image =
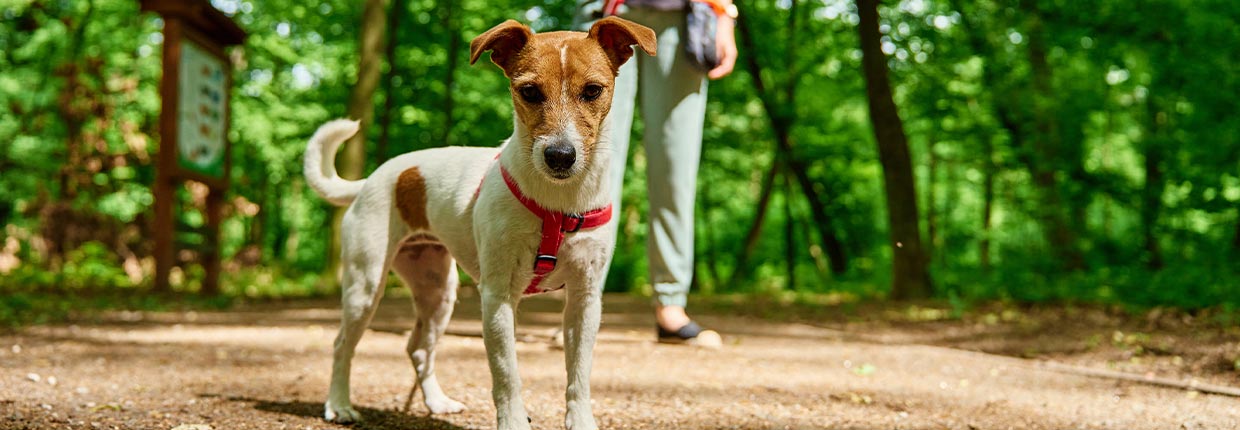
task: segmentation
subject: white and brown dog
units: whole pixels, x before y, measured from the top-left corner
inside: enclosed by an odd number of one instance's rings
[[[461,412],[465,406],[443,394],[434,374],[435,343],[443,334],[453,310],[458,285],[457,266],[480,282],[484,338],[490,368],[499,430],[530,428],[517,369],[514,314],[522,296],[566,287],[563,327],[567,372],[567,429],[596,430],[591,406],[589,382],[593,349],[601,314],[601,278],[614,243],[613,230],[599,227],[610,221],[608,116],[614,81],[620,66],[633,55],[633,44],[652,56],[656,49],[655,33],[651,29],[611,16],[599,21],[587,32],[557,32],[538,34],[510,19],[471,41],[471,65],[486,51],[509,79],[515,114],[515,132],[499,148],[457,147],[431,149],[404,154],[384,163],[366,180],[348,181],[337,176],[333,159],[339,145],[358,131],[358,122],[343,120],[328,122],[312,136],[303,159],[307,183],[333,205],[349,205],[341,224],[343,321],[335,342],[333,370],[324,418],[337,422],[354,422],[361,417],[350,403],[350,370],[353,353],[383,294],[389,269],[395,272],[412,291],[417,322],[407,346],[425,402],[432,414]]]

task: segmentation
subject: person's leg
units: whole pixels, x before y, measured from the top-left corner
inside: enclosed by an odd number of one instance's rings
[[[622,17],[653,28],[659,40],[659,56],[652,58],[639,51],[620,70],[615,86],[610,114],[613,155],[612,168],[613,211],[620,213],[624,177],[637,91],[641,80],[643,117],[646,124],[645,142],[649,158],[660,163],[648,165],[648,189],[658,189],[650,195],[651,234],[648,243],[651,277],[656,293],[656,319],[661,328],[680,333],[697,332],[696,325],[689,327],[690,320],[684,310],[693,270],[693,211],[705,108],[706,81],[703,74],[689,65],[679,51],[680,36],[679,27],[684,21],[683,12],[664,12],[624,8],[626,12]],[[580,3],[574,27],[580,30],[588,30],[602,1],[588,0]],[[718,334],[707,331],[715,339],[704,344],[718,344]],[[655,144],[651,144],[652,130],[659,130]],[[619,216],[608,228],[618,229]],[[606,282],[605,272],[600,282]]]
[[[647,57],[639,49],[634,57],[621,67],[613,88],[613,102],[609,113],[610,129],[607,133],[610,139],[611,163],[609,174],[611,179],[610,190],[613,202],[612,210],[615,215],[605,228],[612,229],[612,236],[617,238],[618,228],[621,223],[621,210],[623,181],[625,175],[632,123],[634,118],[635,99],[638,85],[637,72],[637,64],[640,57]],[[600,290],[605,288],[615,248],[615,243],[607,256],[608,261],[598,281]]]
[[[640,93],[645,131],[643,138],[647,159],[647,183],[649,203],[650,229],[648,239],[648,254],[651,280],[659,308],[657,314],[661,327],[674,331],[689,323],[684,308],[693,273],[694,257],[694,205],[706,101],[707,80],[702,72],[692,66],[680,52],[681,31],[684,20],[684,12],[650,12],[643,23],[652,27],[658,36],[659,56],[640,63]]]
[[[613,201],[613,213],[619,214],[621,208],[623,181],[626,169],[632,124],[634,119],[635,100],[638,87],[638,62],[651,59],[639,50],[630,61],[626,62],[620,69],[614,85],[612,106],[609,113],[610,127],[609,134],[612,160],[610,169],[611,183],[611,190]],[[620,222],[612,222],[610,228],[616,229]]]

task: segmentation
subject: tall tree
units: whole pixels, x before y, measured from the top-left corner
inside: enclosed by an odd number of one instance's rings
[[[994,146],[989,136],[983,136],[983,191],[982,226],[981,239],[979,243],[979,263],[982,269],[988,271],[991,266],[992,218],[995,195],[995,178],[998,169],[994,161]]]
[[[443,136],[439,141],[446,145],[453,145],[453,127],[456,120],[455,116],[456,92],[454,88],[455,84],[456,73],[460,59],[465,52],[461,51],[462,39],[457,23],[459,13],[458,8],[463,6],[454,1],[448,1],[443,7],[443,24],[447,31],[448,41],[446,50],[447,62],[444,80],[444,98],[442,107],[444,114],[444,123],[442,127]]]
[[[1034,213],[1041,221],[1052,254],[1056,256],[1056,262],[1068,270],[1079,270],[1085,267],[1084,255],[1080,247],[1080,223],[1074,222],[1083,216],[1083,206],[1065,191],[1060,172],[1067,171],[1070,176],[1079,176],[1079,160],[1072,156],[1080,148],[1068,148],[1064,140],[1064,127],[1057,118],[1058,112],[1064,107],[1058,102],[1054,89],[1053,70],[1050,65],[1048,36],[1042,14],[1036,1],[1026,0],[1020,3],[1026,14],[1028,38],[1028,53],[1032,83],[1032,125],[1029,155],[1025,160],[1040,198]]]
[[[782,67],[788,71],[781,91],[768,86],[762,75],[763,68],[759,63],[757,46],[753,32],[746,18],[737,21],[737,31],[743,59],[754,88],[760,99],[776,140],[776,156],[772,163],[783,163],[783,169],[772,166],[764,183],[760,204],[754,218],[754,225],[750,228],[747,243],[738,260],[738,270],[744,270],[743,264],[761,227],[768,206],[769,196],[777,173],[792,174],[809,203],[812,217],[817,228],[822,246],[827,255],[832,273],[839,275],[847,272],[847,261],[842,243],[837,236],[834,219],[826,212],[827,200],[822,196],[809,175],[807,163],[796,157],[792,140],[792,128],[796,121],[796,88],[805,69],[789,62],[793,58],[785,57]],[[787,27],[790,41],[795,34],[798,2],[793,1],[790,6]]]
[[[754,210],[754,218],[748,229],[742,246],[738,251],[734,270],[728,282],[728,287],[736,287],[748,274],[749,258],[754,252],[761,237],[761,233],[772,197],[776,179],[779,173],[780,160],[776,159],[764,176],[757,204]]]
[[[887,57],[882,51],[877,0],[856,0],[860,21],[858,27],[869,112],[884,176],[889,230],[893,259],[892,297],[899,299],[926,297],[933,292],[920,235],[917,198],[907,138],[894,101],[888,77]]]
[[[925,258],[930,262],[934,261],[935,257],[939,257],[940,264],[947,259],[941,254],[937,254],[936,248],[940,242],[938,220],[936,216],[938,201],[936,182],[940,161],[935,151],[936,138],[932,131],[927,138],[926,146],[927,158],[926,201],[927,246]]]
[[[788,290],[795,290],[797,286],[796,270],[797,266],[796,219],[792,209],[792,201],[795,189],[790,177],[784,174],[785,184],[785,194],[783,203],[784,207],[784,237],[786,273],[786,285]]]
[[[1008,133],[1013,146],[1019,146],[1023,140],[1023,134],[1013,118],[1012,107],[1013,103],[1008,102],[1009,96],[1001,88],[999,75],[995,70],[992,55],[996,50],[986,37],[988,29],[983,27],[977,18],[983,15],[979,7],[968,11],[960,0],[951,0],[950,5],[959,15],[961,28],[974,55],[982,59],[981,69],[982,85],[990,90],[991,94],[989,106],[995,118]],[[991,264],[993,227],[993,215],[995,203],[995,182],[1000,170],[996,162],[994,137],[987,132],[978,137],[982,145],[983,202],[982,207],[982,230],[979,242],[979,264],[983,270],[989,270]]]
[[[1146,255],[1146,267],[1152,270],[1162,269],[1164,263],[1156,232],[1162,205],[1162,196],[1167,184],[1163,170],[1163,151],[1166,126],[1168,122],[1168,113],[1162,110],[1155,95],[1147,96],[1148,123],[1144,140],[1144,182],[1140,212],[1142,224],[1143,244]]]
[[[350,93],[347,108],[347,117],[361,121],[360,131],[345,143],[343,153],[338,163],[338,171],[341,177],[347,179],[358,179],[362,177],[365,163],[365,142],[366,132],[374,119],[374,94],[380,80],[386,22],[386,0],[366,0],[363,11],[358,49],[359,59],[357,79]],[[340,224],[346,208],[336,208],[334,212],[325,276],[329,283],[334,283],[339,270]]]
[[[388,26],[391,30],[388,34],[385,50],[385,60],[388,67],[383,79],[384,93],[384,101],[380,117],[380,135],[375,154],[380,163],[388,159],[391,132],[392,112],[394,105],[394,88],[398,70],[396,58],[396,50],[401,17],[407,13],[407,0],[394,0],[388,15]]]
[[[347,116],[361,122],[361,131],[344,144],[343,158],[338,168],[340,175],[347,179],[356,179],[362,177],[364,168],[366,131],[374,122],[374,95],[381,76],[384,48],[384,37],[386,26],[386,0],[366,0],[363,11],[358,52],[359,63],[356,82],[352,88],[347,105]]]
[[[1235,229],[1235,233],[1232,246],[1234,251],[1240,252],[1240,215],[1238,215],[1236,224]],[[1240,213],[1240,210],[1237,212]]]
[[[1009,14],[1013,11],[987,13],[980,4],[966,10],[964,1],[951,0],[951,6],[959,13],[962,30],[973,53],[981,59],[982,84],[988,89],[991,109],[995,118],[1007,135],[1011,147],[1032,178],[1036,200],[1030,211],[1039,224],[1056,263],[1068,270],[1082,270],[1085,261],[1080,242],[1084,223],[1075,222],[1083,218],[1086,199],[1078,193],[1070,193],[1058,174],[1065,170],[1073,180],[1083,181],[1086,175],[1080,159],[1083,145],[1076,133],[1080,126],[1079,121],[1063,126],[1058,116],[1062,107],[1056,97],[1053,72],[1048,55],[1051,47],[1048,40],[1050,33],[1045,27],[1042,11],[1036,1],[1021,1],[1017,11],[1024,12],[1022,23],[987,22],[986,18],[999,21],[995,16]],[[1021,27],[1028,40],[1024,59],[1028,61],[1029,76],[1008,77],[1001,73],[1005,48],[991,41],[994,32],[1007,32],[1011,27]],[[990,226],[992,222],[995,176],[1000,170],[996,163],[994,146],[987,135],[984,139],[984,188],[983,227],[985,231],[980,246],[983,267],[989,267],[991,250]],[[1074,145],[1064,141],[1067,134],[1077,139]],[[1019,61],[1018,57],[1005,58],[1008,63]]]

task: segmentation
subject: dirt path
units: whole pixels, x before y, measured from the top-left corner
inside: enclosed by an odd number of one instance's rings
[[[1076,376],[1032,367],[1022,360],[939,346],[907,344],[918,339],[916,331],[852,323],[830,328],[720,315],[701,315],[702,321],[724,333],[727,345],[721,352],[654,344],[651,340],[652,322],[645,304],[624,296],[609,296],[595,362],[593,389],[600,426],[605,429],[1230,429],[1240,428],[1240,399]],[[320,420],[338,312],[332,302],[281,304],[219,313],[120,313],[99,324],[32,328],[0,336],[0,428],[168,428],[186,424],[205,424],[214,429],[343,429]],[[405,332],[412,324],[406,299],[388,298],[357,352],[352,397],[364,416],[360,429],[488,429],[494,427],[489,384],[475,298],[464,297],[449,333],[440,346],[438,373],[446,392],[470,408],[459,415],[428,416],[419,400],[404,410],[413,374],[404,354]],[[559,318],[559,303],[552,297],[534,299],[522,305],[519,352],[526,398],[536,429],[562,429],[564,376],[562,353],[547,338]],[[957,329],[967,335],[971,326],[961,323]]]

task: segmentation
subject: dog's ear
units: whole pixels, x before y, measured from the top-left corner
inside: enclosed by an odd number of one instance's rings
[[[614,70],[618,70],[634,53],[631,45],[638,45],[643,51],[652,56],[656,55],[657,47],[656,36],[653,30],[642,25],[614,16],[610,16],[597,21],[589,31],[588,37],[596,40],[607,54]]]
[[[484,51],[492,51],[491,60],[507,72],[511,62],[530,40],[532,33],[528,27],[514,20],[508,20],[472,39],[470,46],[470,64],[474,65]]]

